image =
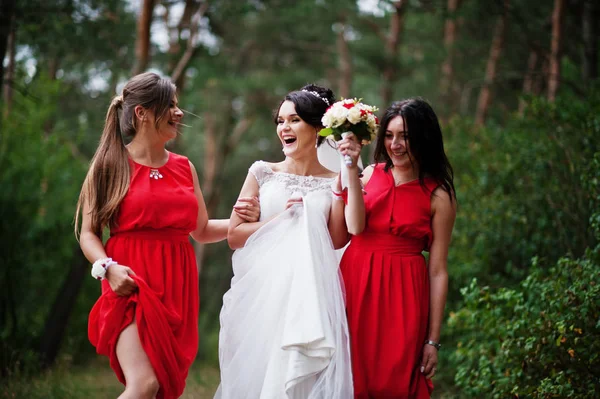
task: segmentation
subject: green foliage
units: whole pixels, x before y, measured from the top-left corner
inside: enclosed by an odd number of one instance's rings
[[[532,260],[529,275],[515,289],[505,288],[495,290],[480,285],[476,278],[461,291],[463,303],[460,309],[450,315],[448,326],[451,334],[460,338],[457,347],[448,360],[456,370],[455,381],[461,391],[472,397],[500,398],[513,397],[556,398],[587,398],[600,396],[600,252],[600,244],[586,250],[581,258],[561,257],[552,268],[537,257]],[[600,187],[597,180],[600,175],[600,153],[596,153],[584,177],[585,186],[589,191],[594,211],[590,219],[595,235],[600,233],[597,221],[600,214]]]
[[[82,163],[74,162],[70,149],[72,144],[64,140],[65,133],[58,130],[52,130],[48,124],[61,94],[58,83],[40,79],[30,87],[30,96],[22,98],[20,104],[2,124],[3,132],[0,138],[0,184],[3,188],[0,192],[0,239],[2,243],[0,254],[3,266],[0,286],[0,375],[5,373],[11,365],[20,364],[23,368],[36,367],[35,356],[38,336],[41,332],[52,301],[74,255],[73,212],[84,167]]]
[[[593,233],[586,226],[591,214],[588,189],[581,184],[581,177],[594,153],[600,149],[600,90],[593,90],[586,102],[564,97],[553,105],[540,98],[532,98],[524,116],[513,115],[501,126],[490,125],[479,129],[464,120],[453,120],[446,130],[449,156],[456,172],[456,183],[459,207],[449,262],[453,288],[451,299],[457,299],[457,288],[467,285],[474,275],[484,284],[496,286],[510,285],[524,278],[529,271],[529,260],[537,255],[551,262],[566,254],[578,258],[594,241]]]
[[[580,259],[562,258],[551,268],[535,259],[532,263],[532,271],[517,289],[500,289],[496,291],[478,285],[476,280],[461,291],[464,297],[464,306],[450,317],[449,326],[455,334],[461,337],[456,350],[450,360],[457,368],[455,380],[459,388],[466,394],[472,397],[504,398],[508,397],[561,398],[588,398],[600,395],[600,376],[597,371],[600,364],[600,326],[598,322],[600,315],[600,247],[596,247]]]

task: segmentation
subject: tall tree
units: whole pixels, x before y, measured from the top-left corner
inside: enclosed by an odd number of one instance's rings
[[[0,60],[4,60],[8,44],[8,40],[11,30],[13,20],[13,16],[15,15],[16,4],[16,0],[0,0]],[[4,81],[3,80],[4,74],[4,63],[0,61],[0,82]]]
[[[442,64],[442,76],[440,84],[440,89],[442,97],[444,97],[449,104],[456,104],[448,100],[452,91],[453,79],[453,65],[454,49],[457,36],[457,20],[456,13],[460,4],[460,0],[447,0],[447,14],[444,29],[444,39],[443,39],[446,56]]]
[[[13,87],[15,77],[16,61],[16,26],[13,16],[13,20],[11,23],[11,30],[8,38],[7,53],[7,57],[8,63],[3,84],[3,97],[5,106],[4,111],[4,115],[7,116],[11,111],[14,88]]]
[[[393,11],[391,15],[390,28],[384,43],[384,50],[386,61],[383,71],[381,85],[381,103],[387,106],[390,102],[392,97],[394,84],[397,77],[398,66],[397,61],[398,51],[400,43],[401,35],[404,26],[406,7],[407,9],[407,0],[393,1]]]
[[[549,61],[548,91],[547,96],[549,101],[554,101],[560,84],[561,67],[562,37],[565,9],[565,0],[554,0],[554,9],[552,15],[552,24],[551,51]]]
[[[136,61],[133,70],[133,75],[143,72],[147,67],[149,61],[150,51],[150,31],[155,3],[155,0],[143,0],[141,10],[138,19],[136,33],[137,31],[135,49]]]
[[[532,49],[529,55],[527,65],[527,69],[523,81],[523,94],[526,95],[533,93],[535,73],[539,58],[538,51]],[[525,106],[525,101],[520,98],[518,111],[520,115],[523,113]]]
[[[503,14],[498,17],[495,28],[486,68],[484,82],[479,95],[475,119],[476,125],[483,125],[485,121],[491,101],[492,93],[492,87],[496,78],[499,60],[505,43],[506,27],[508,20],[508,16],[509,0],[504,0]]]
[[[208,2],[204,2],[198,6],[189,22],[189,26],[190,34],[187,40],[186,48],[173,70],[171,75],[171,79],[181,91],[183,88],[183,81],[184,73],[198,49],[198,39],[200,32],[199,24],[201,19],[204,15],[208,8]],[[183,14],[185,17],[186,13]]]
[[[584,0],[582,20],[582,25],[584,49],[583,68],[583,75],[584,81],[588,82],[597,78],[598,76],[598,31],[598,5],[597,1],[591,0]]]
[[[351,94],[352,82],[353,76],[351,55],[348,43],[345,36],[346,32],[346,26],[344,22],[341,22],[337,30],[336,41],[339,68],[338,79],[338,96],[345,98],[349,98]]]

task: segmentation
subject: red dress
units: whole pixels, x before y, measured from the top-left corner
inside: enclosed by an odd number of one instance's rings
[[[428,191],[423,189],[418,179],[395,187],[392,174],[384,171],[384,164],[376,165],[372,175],[365,188],[366,227],[363,233],[353,237],[341,261],[341,269],[345,283],[353,369],[355,399],[416,399],[429,398],[433,385],[420,371],[420,361],[424,342],[427,338],[429,310],[429,279],[426,261],[422,254],[422,250],[428,250],[432,240],[430,198],[431,192],[437,185],[433,180],[425,179]]]
[[[128,297],[116,296],[105,279],[102,283],[102,294],[92,309],[89,317],[88,332],[90,341],[96,348],[98,353],[109,356],[111,365],[121,383],[126,383],[116,355],[116,344],[122,330],[135,320],[137,324],[141,343],[152,365],[160,385],[157,398],[178,398],[183,392],[188,370],[195,358],[198,346],[198,315],[199,307],[198,274],[194,252],[188,236],[196,227],[198,209],[189,162],[187,158],[170,152],[167,164],[158,169],[163,178],[155,179],[150,177],[151,168],[130,161],[132,173],[129,190],[121,204],[118,219],[118,225],[111,230],[111,236],[105,246],[107,255],[123,265],[128,266],[136,273],[135,279],[139,289]]]

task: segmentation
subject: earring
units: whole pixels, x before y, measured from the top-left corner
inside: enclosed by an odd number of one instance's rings
[[[319,139],[318,135],[317,135],[315,143],[315,148],[318,148],[318,139]]]

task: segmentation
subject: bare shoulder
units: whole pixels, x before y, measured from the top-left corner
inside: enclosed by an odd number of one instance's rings
[[[195,168],[195,167],[192,162],[188,159],[188,161],[190,168],[191,173],[194,180],[194,182],[196,182],[198,181],[198,177],[197,172]]]
[[[456,213],[457,205],[456,197],[452,193],[452,195],[446,191],[443,186],[439,186],[432,192],[431,199],[431,206],[432,214],[439,212],[441,212],[452,215]]]
[[[361,181],[363,184],[364,187],[369,181],[372,176],[374,169],[374,165],[369,165],[363,170],[362,174]]]

